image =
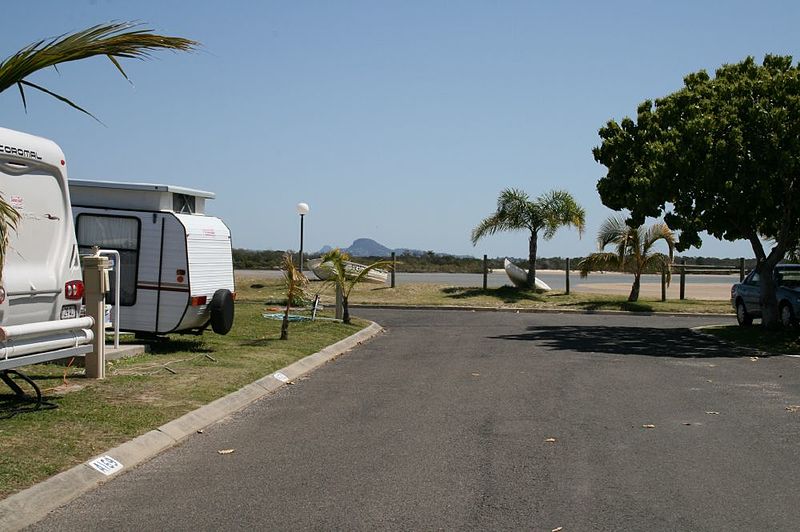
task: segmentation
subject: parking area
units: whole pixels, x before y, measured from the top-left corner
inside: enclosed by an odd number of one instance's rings
[[[371,310],[357,312],[386,326],[386,333],[301,380],[71,504],[37,525],[35,529],[218,529],[251,528],[371,530],[375,529],[690,530],[792,530],[800,520],[800,510],[794,502],[800,483],[797,446],[800,436],[800,359],[785,357],[759,358],[688,330],[721,319],[656,316]]]

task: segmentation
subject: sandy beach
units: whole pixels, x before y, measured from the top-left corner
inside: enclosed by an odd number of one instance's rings
[[[577,272],[570,272],[570,289],[575,292],[622,295],[628,295],[633,281],[633,275],[615,272],[594,273],[582,280]],[[726,300],[730,298],[731,285],[738,281],[738,276],[706,275],[689,275],[687,279],[685,295],[687,299]],[[414,273],[397,272],[397,284],[440,284],[454,286],[482,286],[482,274]],[[564,291],[566,283],[566,272],[562,270],[537,270],[537,276],[557,291]],[[661,294],[660,275],[645,275],[642,279],[640,296],[650,298],[660,298]],[[236,270],[236,277],[255,279],[259,278],[274,279],[281,278],[280,270]],[[493,271],[488,277],[489,287],[496,288],[510,283],[504,271]],[[673,276],[671,285],[667,289],[667,298],[671,300],[679,299],[680,293],[679,276]],[[311,272],[307,272],[310,278],[315,278]]]

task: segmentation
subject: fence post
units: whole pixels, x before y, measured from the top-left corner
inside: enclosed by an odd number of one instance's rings
[[[666,267],[662,267],[661,276],[661,300],[662,302],[666,301]]]
[[[743,282],[745,275],[745,260],[742,256],[739,260],[739,268],[740,282]]]
[[[484,254],[483,257],[483,290],[487,290],[488,286],[488,258],[486,254]]]
[[[681,261],[680,286],[680,300],[684,300],[685,298],[686,271],[685,264],[686,264],[686,260],[684,257]]]
[[[568,295],[570,294],[570,259],[568,256],[566,259],[566,269],[565,286],[566,284],[565,294]]]
[[[85,290],[84,295],[86,303],[86,314],[94,319],[93,331],[94,335],[92,352],[86,354],[85,361],[86,377],[96,379],[105,379],[105,292],[108,288],[107,272],[109,267],[109,258],[104,256],[88,256],[81,259]]]
[[[392,267],[391,272],[391,288],[395,288],[396,286],[396,263],[397,265],[396,258],[396,252],[392,251],[391,254]]]

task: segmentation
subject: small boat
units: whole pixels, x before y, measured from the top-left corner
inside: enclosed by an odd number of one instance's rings
[[[527,271],[515,265],[507,257],[504,261],[504,268],[509,278],[516,287],[527,287]],[[535,290],[544,292],[551,291],[551,287],[537,277],[535,280]]]
[[[323,263],[320,258],[307,261],[306,264],[311,270],[317,278],[324,281],[329,280],[332,276],[332,271],[329,263]],[[369,271],[364,278],[364,282],[383,284],[387,282],[389,274],[386,270],[376,268]],[[345,261],[345,270],[348,278],[355,278],[359,273],[368,266],[349,261]]]

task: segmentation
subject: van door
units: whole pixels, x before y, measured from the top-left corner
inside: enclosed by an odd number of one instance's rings
[[[124,330],[151,330],[155,322],[152,312],[137,312],[137,306],[141,297],[137,286],[140,268],[142,220],[133,213],[124,213],[105,211],[81,211],[76,216],[76,230],[78,246],[82,255],[91,254],[94,246],[109,250],[117,250],[120,255],[120,263],[114,265],[114,270],[119,269],[120,279],[120,327]],[[110,277],[111,285],[106,297],[106,303],[115,304],[116,273],[112,271]]]

